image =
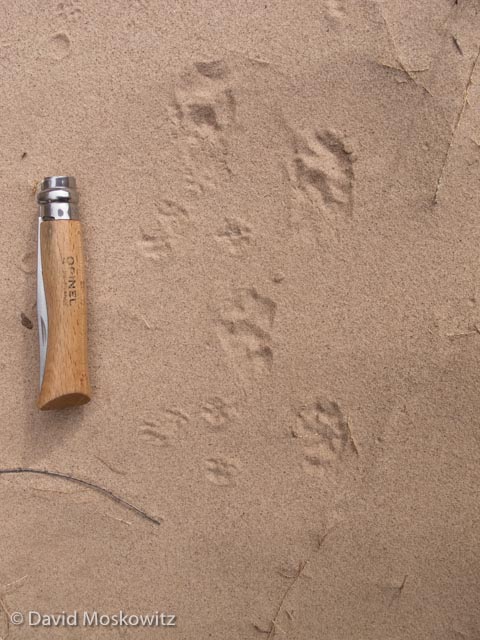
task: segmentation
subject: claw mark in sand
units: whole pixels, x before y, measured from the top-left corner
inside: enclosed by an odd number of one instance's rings
[[[403,579],[402,583],[398,586],[392,588],[393,593],[391,598],[390,605],[391,606],[395,600],[399,600],[401,596],[405,586],[408,577],[407,573]]]
[[[154,446],[165,446],[169,444],[169,440],[171,433],[155,422],[144,420],[144,426],[140,428],[138,432],[139,438],[143,443]]]
[[[452,35],[452,40],[455,47],[455,48],[460,55],[463,56],[463,51],[458,39],[455,35]]]

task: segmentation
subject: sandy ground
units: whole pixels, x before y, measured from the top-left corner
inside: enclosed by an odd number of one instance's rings
[[[1,302],[0,468],[27,467],[73,475],[106,488],[162,522],[159,526],[95,490],[63,479],[24,474],[0,476],[0,637],[6,639],[157,638],[231,640],[472,640],[480,638],[479,583],[480,306],[479,301],[480,7],[475,0],[429,0],[121,1],[1,1],[0,75]],[[94,398],[84,409],[45,414],[37,412],[38,352],[35,305],[36,181],[47,175],[67,173],[78,178],[88,266],[89,352]],[[177,628],[44,628],[8,624],[7,612],[119,612],[134,614],[162,611],[177,614]]]

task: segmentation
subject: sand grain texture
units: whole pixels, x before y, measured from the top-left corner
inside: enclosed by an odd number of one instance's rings
[[[3,639],[156,638],[234,640],[473,640],[480,637],[478,562],[480,407],[479,173],[480,169],[480,9],[476,0],[341,0],[261,2],[48,1],[0,3],[1,142],[0,146],[1,282],[0,468],[47,469],[100,485],[158,520],[159,526],[85,485],[33,474],[0,474],[0,635]],[[38,350],[35,317],[35,185],[45,174],[75,174],[80,190],[88,274],[89,351],[93,401],[74,411],[45,415],[37,411]],[[32,610],[48,613],[79,610],[177,613],[177,629],[44,629],[9,626],[6,612]]]

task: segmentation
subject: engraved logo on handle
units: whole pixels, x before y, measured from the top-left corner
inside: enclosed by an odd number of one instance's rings
[[[77,270],[74,256],[68,256],[64,258],[63,257],[62,262],[65,266],[65,272],[66,276],[65,281],[65,301],[69,303],[69,305],[76,302],[77,298]]]

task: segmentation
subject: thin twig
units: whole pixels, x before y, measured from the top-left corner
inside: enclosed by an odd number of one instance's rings
[[[134,505],[105,488],[92,482],[71,475],[58,472],[39,469],[27,468],[20,468],[0,469],[0,474],[35,474],[64,479],[90,488],[101,493],[122,506],[133,511],[147,520],[157,525],[161,525],[162,522]]]
[[[444,173],[455,137],[458,128],[468,102],[468,96],[474,74],[480,55],[480,45],[478,51],[474,59],[464,91],[461,109],[459,110],[453,129],[440,173],[437,181],[433,200],[433,204],[437,204],[438,200],[438,195],[442,182]]]
[[[5,601],[6,596],[12,589],[16,585],[23,582],[28,576],[28,574],[0,587],[0,608],[3,612],[5,616],[6,624],[6,636],[0,636],[0,640],[7,640],[10,634],[10,623],[11,615],[9,610]]]
[[[126,471],[118,469],[109,462],[98,456],[94,454],[94,457],[98,460],[111,471],[114,473],[121,475],[126,475]]]
[[[25,574],[24,576],[4,585],[3,584],[3,588],[0,588],[0,592],[3,592],[3,596],[4,595],[10,592],[12,587],[13,587],[24,581],[28,576],[28,574]]]
[[[412,69],[404,67],[400,61],[396,58],[400,66],[391,65],[384,62],[376,61],[377,64],[381,66],[392,70],[401,71],[407,74],[410,73],[419,73],[429,71],[431,67],[425,67],[416,69]]]
[[[1,640],[7,640],[10,634],[10,613],[6,605],[4,599],[4,595],[0,596],[0,607],[3,612],[5,616],[6,622],[6,635],[1,637]]]
[[[281,611],[284,603],[288,595],[298,580],[301,576],[308,562],[309,561],[303,561],[299,563],[299,567],[292,580],[282,597],[270,625],[269,632],[266,640],[271,640],[274,636],[278,618]]]
[[[285,600],[301,576],[314,555],[319,551],[329,533],[331,530],[330,528],[323,536],[318,538],[317,546],[306,560],[300,562],[297,570],[293,576],[289,576],[292,580],[283,595],[272,619],[270,625],[268,632],[267,640],[272,640],[275,635],[276,629],[278,626],[278,619],[283,607]],[[257,629],[259,631],[263,633],[263,630],[254,625]]]

